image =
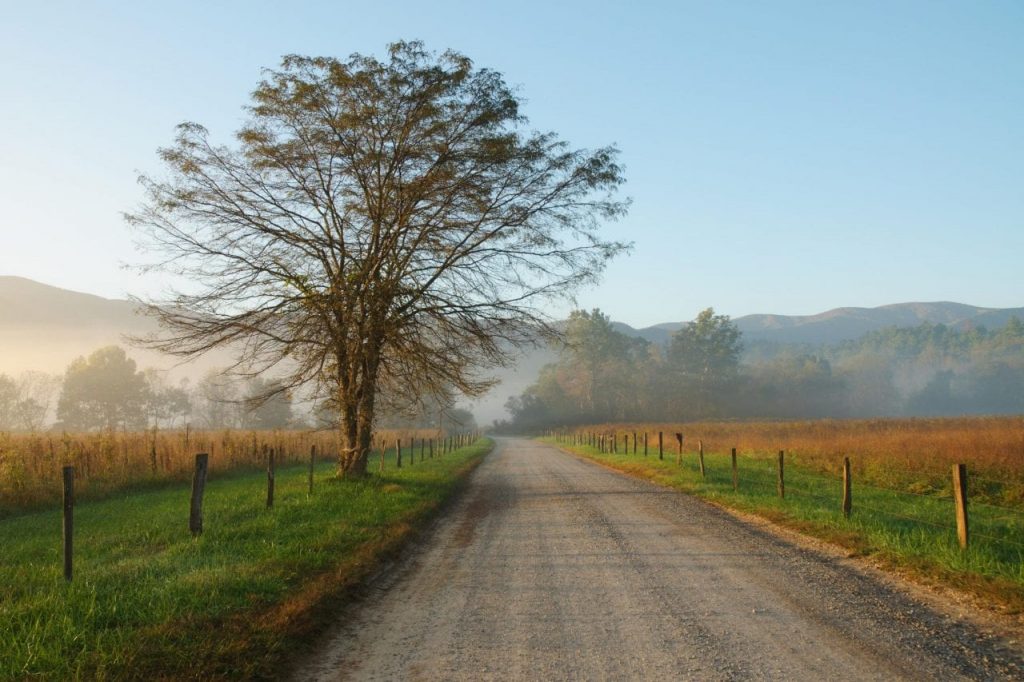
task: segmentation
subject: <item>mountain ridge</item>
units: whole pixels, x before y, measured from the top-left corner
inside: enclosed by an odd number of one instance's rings
[[[842,306],[811,315],[786,315],[774,313],[749,314],[732,319],[745,337],[781,342],[812,343],[831,343],[860,337],[865,333],[893,326],[915,326],[926,323],[963,327],[977,326],[998,327],[1004,325],[1013,315],[1024,319],[1024,308],[990,308],[949,301],[896,303],[873,307]],[[127,327],[120,333],[137,333],[139,327],[152,328],[152,320],[140,314],[137,304],[127,300],[108,298],[53,286],[22,277],[0,275],[0,329],[39,325],[50,327],[85,325],[98,328]],[[687,322],[660,322],[646,327],[634,327],[624,322],[612,322],[622,332],[662,344]]]
[[[1024,308],[989,308],[948,301],[914,302],[890,304],[871,308],[850,306],[839,307],[812,315],[753,314],[737,317],[733,321],[746,339],[785,343],[831,344],[859,338],[865,334],[890,327],[914,327],[924,323],[941,324],[953,327],[966,328],[982,326],[996,328],[1004,326],[1013,315],[1024,320]],[[616,328],[624,333],[643,338],[655,343],[666,343],[674,332],[683,327],[687,322],[668,322],[640,328],[616,322]]]

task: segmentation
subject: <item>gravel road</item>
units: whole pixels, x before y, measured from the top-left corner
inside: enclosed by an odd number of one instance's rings
[[[793,543],[695,499],[623,476],[532,441],[503,439],[474,475],[464,493],[418,548],[374,583],[367,597],[339,617],[344,621],[320,645],[318,654],[294,674],[296,679],[443,680],[523,679],[784,680],[1024,679],[1024,661],[1016,645],[939,611],[857,567],[854,562]]]

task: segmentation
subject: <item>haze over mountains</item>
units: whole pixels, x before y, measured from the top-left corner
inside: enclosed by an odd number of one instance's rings
[[[831,344],[860,337],[867,333],[894,326],[911,327],[924,323],[939,324],[965,329],[982,326],[992,329],[1001,328],[1014,315],[1024,321],[1024,307],[1000,309],[978,307],[954,302],[891,304],[874,308],[844,307],[809,316],[791,316],[771,314],[757,314],[738,317],[733,320],[746,339],[783,343]],[[657,343],[667,342],[673,333],[684,326],[685,322],[671,322],[638,329],[622,323],[615,323],[619,331]]]
[[[74,358],[111,343],[126,346],[125,334],[144,334],[155,329],[154,321],[137,313],[134,303],[66,290],[18,277],[0,276],[0,373],[15,375],[29,369],[61,374]],[[985,308],[952,302],[903,303],[871,308],[844,307],[809,316],[762,314],[739,317],[734,320],[746,339],[783,343],[832,344],[891,326],[910,327],[925,322],[963,328],[985,326],[991,329],[1002,327],[1013,315],[1024,320],[1024,307],[1004,309]],[[539,368],[554,357],[550,349],[527,352],[515,366],[500,373],[502,383],[471,406],[481,424],[504,416],[504,403],[509,396],[519,394],[536,379]],[[664,344],[685,322],[668,322],[638,329],[623,323],[614,323],[620,332]],[[152,352],[132,348],[130,354],[141,367],[171,368],[177,361]],[[223,355],[204,359],[178,368],[174,374],[196,378],[208,368],[226,364],[229,359]]]
[[[35,370],[58,374],[63,372],[72,360],[106,345],[116,344],[126,348],[140,368],[151,367],[169,369],[180,361],[158,353],[130,347],[124,337],[128,335],[142,335],[156,330],[155,322],[137,311],[136,305],[130,301],[108,299],[90,294],[66,290],[19,277],[0,276],[0,372],[15,376],[24,370]],[[180,367],[174,374],[196,378],[210,367],[225,364],[225,356],[213,356]]]

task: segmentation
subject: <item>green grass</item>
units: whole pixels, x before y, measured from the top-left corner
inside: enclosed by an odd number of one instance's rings
[[[842,485],[839,471],[834,478],[802,468],[798,459],[788,455],[785,464],[785,499],[778,498],[776,457],[738,457],[739,491],[733,490],[730,454],[705,453],[706,478],[701,477],[696,453],[684,451],[681,464],[677,464],[675,451],[659,460],[655,446],[651,454],[600,453],[595,447],[566,445],[549,438],[544,440],[621,471],[636,475],[713,501],[727,507],[757,514],[831,541],[837,542],[859,553],[875,555],[892,565],[911,569],[919,576],[972,591],[1016,613],[1024,609],[1024,514],[1019,510],[969,502],[971,541],[967,550],[959,549],[951,489],[924,496],[852,483],[852,514],[846,519],[841,512]]]
[[[333,462],[318,464],[313,495],[308,494],[306,466],[283,467],[276,472],[275,507],[265,508],[266,477],[263,472],[235,473],[210,478],[205,493],[204,534],[195,540],[188,533],[189,485],[134,492],[121,497],[79,504],[75,511],[75,573],[70,585],[63,580],[60,538],[61,514],[57,509],[0,520],[0,679],[198,678],[272,676],[281,670],[295,644],[316,632],[336,605],[450,495],[463,477],[493,446],[483,438],[469,447],[413,465],[395,470],[393,452],[388,454],[385,472],[361,481],[337,480]],[[379,461],[375,452],[369,468],[376,472]]]

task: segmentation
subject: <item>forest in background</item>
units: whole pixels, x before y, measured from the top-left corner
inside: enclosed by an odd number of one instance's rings
[[[573,312],[565,326],[565,341],[556,361],[543,367],[537,380],[526,391],[505,403],[511,418],[495,424],[500,431],[533,432],[554,426],[629,421],[685,421],[715,419],[793,419],[971,415],[1024,413],[1024,324],[1016,316],[998,330],[979,326],[965,329],[928,323],[913,327],[889,327],[837,345],[778,343],[756,340],[747,343],[733,321],[709,308],[673,334],[665,345],[620,333],[601,310]]]

